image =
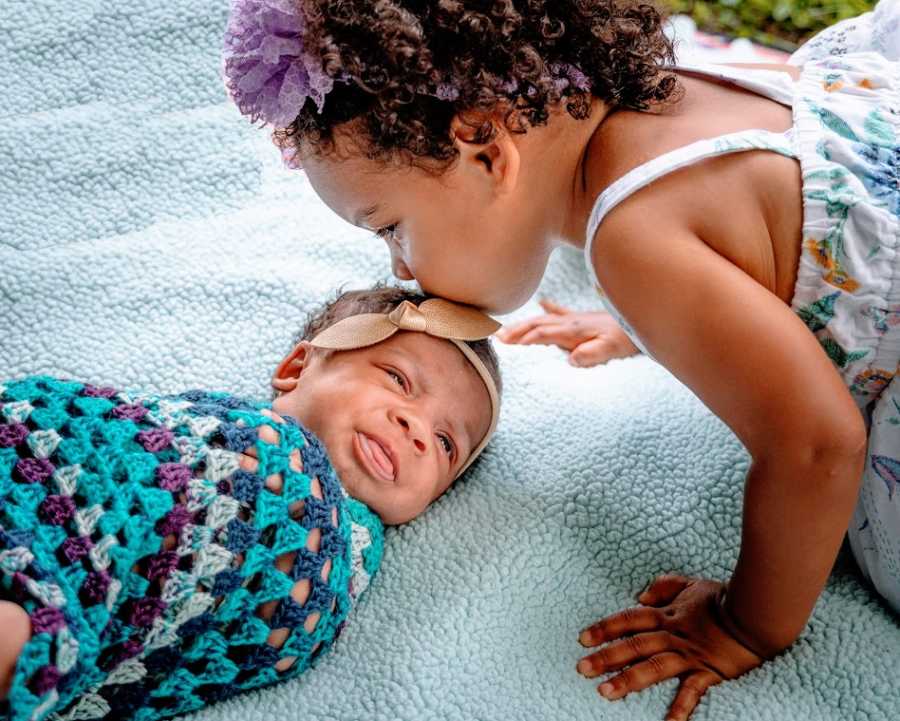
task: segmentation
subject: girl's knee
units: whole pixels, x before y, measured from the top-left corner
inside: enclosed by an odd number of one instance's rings
[[[16,603],[8,601],[0,601],[0,658],[0,700],[5,699],[9,691],[19,656],[23,648],[31,636],[31,622],[26,610]]]

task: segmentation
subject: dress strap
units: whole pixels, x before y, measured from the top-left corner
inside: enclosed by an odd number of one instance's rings
[[[730,153],[755,150],[768,150],[795,159],[793,128],[781,134],[761,129],[748,129],[712,138],[703,139],[669,152],[633,169],[605,189],[596,200],[588,222],[584,253],[585,263],[591,279],[607,309],[619,323],[632,340],[645,354],[650,355],[637,335],[602,291],[592,260],[592,247],[594,238],[601,222],[610,211],[633,193],[665,175],[708,158]],[[681,63],[673,69],[704,75],[724,80],[789,107],[793,106],[795,80],[789,73],[770,69],[738,68],[722,65]]]
[[[665,175],[705,159],[730,153],[755,150],[768,150],[790,157],[795,157],[792,141],[792,132],[780,133],[759,129],[751,129],[697,141],[659,156],[633,169],[605,189],[596,200],[589,219],[584,250],[586,264],[594,284],[599,286],[591,259],[593,239],[601,222],[610,211],[635,192]]]
[[[736,67],[720,64],[698,63],[678,63],[673,69],[720,79],[751,91],[788,107],[792,107],[794,102],[795,80],[789,72],[763,68]]]

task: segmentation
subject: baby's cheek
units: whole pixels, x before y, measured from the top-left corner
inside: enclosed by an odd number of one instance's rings
[[[377,500],[374,504],[368,504],[381,518],[384,523],[391,525],[398,525],[412,520],[420,515],[431,505],[434,483],[423,477],[419,477],[416,484],[389,489],[379,493]]]

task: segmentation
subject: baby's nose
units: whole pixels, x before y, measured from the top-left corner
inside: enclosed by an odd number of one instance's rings
[[[396,421],[401,427],[406,435],[413,443],[416,449],[420,453],[424,453],[427,448],[424,438],[424,434],[419,427],[420,424],[410,417],[402,413],[396,414]]]

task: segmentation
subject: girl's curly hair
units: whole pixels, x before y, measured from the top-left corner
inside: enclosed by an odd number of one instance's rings
[[[588,118],[592,95],[617,108],[645,110],[671,99],[678,87],[675,77],[661,68],[674,62],[673,46],[662,27],[663,15],[647,1],[608,0],[294,0],[301,3],[308,23],[304,39],[307,51],[321,56],[326,73],[338,80],[326,98],[321,114],[310,99],[290,126],[275,130],[274,139],[289,160],[302,144],[320,154],[334,149],[334,128],[353,120],[363,135],[356,143],[369,158],[384,160],[404,155],[412,162],[431,160],[440,168],[448,167],[457,156],[450,130],[455,115],[471,126],[475,142],[487,142],[497,130],[489,118],[500,108],[509,132],[519,133],[548,121],[550,109],[561,102],[575,119]]]

